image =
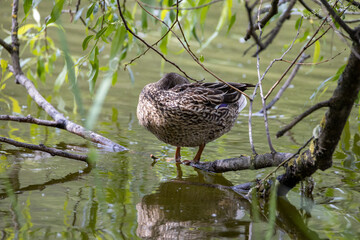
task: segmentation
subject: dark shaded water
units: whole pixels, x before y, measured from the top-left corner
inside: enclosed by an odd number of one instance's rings
[[[132,239],[139,238],[162,239],[262,239],[269,228],[266,210],[256,218],[251,203],[226,187],[254,180],[265,176],[270,170],[247,171],[228,173],[222,175],[199,172],[187,166],[181,166],[181,172],[172,159],[175,152],[174,147],[163,144],[137,124],[136,109],[138,95],[144,85],[159,79],[161,70],[161,61],[155,54],[150,52],[132,66],[136,82],[131,81],[127,72],[119,71],[118,83],[112,87],[106,99],[96,129],[101,134],[129,148],[130,152],[120,153],[97,152],[97,166],[90,170],[84,163],[17,148],[2,143],[0,151],[0,235],[2,239],[22,238],[27,239]],[[324,172],[318,172],[314,175],[315,185],[313,200],[303,196],[297,187],[288,194],[291,204],[279,199],[274,239],[288,239],[297,236],[308,238],[355,239],[359,234],[360,204],[357,143],[344,139],[334,161],[334,167]],[[294,81],[294,86],[287,91],[274,110],[270,110],[270,129],[272,136],[284,125],[312,104],[309,98],[317,86],[344,62],[345,53],[329,63],[318,66],[314,69],[303,67]],[[203,53],[206,65],[225,80],[256,83],[256,59],[241,54],[245,48],[238,40],[243,32],[235,31],[233,35],[218,37]],[[11,122],[0,122],[0,134],[18,140],[86,153],[88,149],[84,140],[63,131],[36,126]],[[202,160],[209,161],[252,153],[248,142],[247,111],[243,111],[232,131],[206,146]],[[14,110],[13,98],[18,100],[22,115],[30,114],[45,119],[46,115],[27,99],[24,89],[8,80],[6,91],[0,91],[0,109],[2,114],[12,114]],[[294,152],[312,135],[312,130],[318,123],[323,112],[319,111],[292,130],[290,135],[273,140],[277,151]],[[46,97],[52,97],[52,103],[77,123],[81,123],[81,117],[73,112],[73,96],[65,84],[60,94],[51,92],[54,77],[47,79],[47,84],[39,84],[41,93]],[[253,116],[254,139],[258,153],[269,152],[265,136],[262,117]],[[84,36],[82,25],[71,25],[67,31],[72,54],[80,55],[81,43]],[[190,75],[200,79],[204,77],[209,81],[214,81],[187,57],[170,54]],[[273,48],[263,54],[261,68],[265,69],[269,61],[278,56],[283,43],[277,42]],[[265,88],[271,86],[288,64],[280,63],[274,67],[265,80]],[[86,109],[92,105],[85,76],[79,82]],[[197,149],[183,148],[184,159],[191,159]],[[279,39],[290,39],[294,37],[292,31],[284,32]],[[150,153],[160,157],[160,161],[153,166]],[[176,71],[173,67],[165,65],[164,72]],[[0,11],[10,20],[8,9],[4,9]],[[64,67],[59,62],[59,71]],[[321,99],[329,96],[329,91]],[[351,129],[352,134],[358,130]],[[106,49],[103,54],[106,60]]]

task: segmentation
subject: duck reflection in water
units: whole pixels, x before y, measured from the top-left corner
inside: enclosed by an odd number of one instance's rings
[[[233,127],[240,112],[247,104],[246,97],[235,89],[223,83],[191,83],[184,77],[175,73],[168,73],[157,82],[146,85],[140,94],[137,109],[137,115],[140,124],[156,136],[160,140],[171,145],[176,146],[175,161],[180,162],[181,160],[180,147],[200,147],[192,162],[199,162],[202,153],[206,144],[218,138],[227,132]],[[255,87],[251,84],[241,83],[228,83],[241,91],[245,91],[248,87]]]
[[[226,189],[223,190],[208,186],[231,186],[230,182],[220,175],[202,175],[199,171],[199,176],[192,176],[182,179],[175,179],[167,182],[161,183],[156,193],[146,195],[136,207],[138,212],[137,217],[138,224],[137,233],[138,237],[145,239],[206,239],[220,237],[243,237],[248,236],[250,218],[244,214],[249,208],[249,202],[233,192]]]

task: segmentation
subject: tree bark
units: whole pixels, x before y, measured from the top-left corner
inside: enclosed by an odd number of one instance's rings
[[[359,93],[360,87],[360,60],[358,57],[360,54],[360,46],[358,43],[354,42],[347,66],[338,81],[338,85],[334,91],[332,96],[329,101],[329,108],[320,124],[321,130],[319,137],[313,140],[308,150],[295,159],[289,161],[286,166],[286,173],[278,177],[278,179],[281,184],[278,191],[280,195],[284,195],[299,182],[307,177],[312,175],[317,169],[326,170],[332,166],[332,156],[338,143],[345,125],[350,114],[355,101]],[[360,32],[360,28],[356,29],[358,37]]]

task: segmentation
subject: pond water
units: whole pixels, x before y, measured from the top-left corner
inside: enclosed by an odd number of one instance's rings
[[[145,84],[159,80],[162,72],[177,71],[174,67],[166,64],[161,68],[161,59],[150,51],[131,66],[136,81],[131,81],[128,72],[119,69],[118,82],[110,89],[102,109],[95,131],[128,148],[128,152],[114,153],[98,150],[96,167],[90,168],[83,163],[34,151],[16,148],[6,144],[1,144],[0,159],[0,235],[2,239],[156,239],[262,239],[269,229],[267,215],[263,213],[256,219],[251,203],[226,187],[251,181],[264,176],[273,169],[253,170],[221,174],[211,174],[199,171],[187,166],[177,167],[173,159],[175,148],[159,141],[138,124],[136,116],[137,97]],[[353,239],[359,237],[360,202],[358,165],[345,165],[346,159],[355,164],[354,153],[338,151],[332,169],[313,174],[315,185],[312,198],[306,198],[297,187],[288,194],[289,202],[279,198],[274,239],[310,238]],[[333,60],[315,67],[305,66],[301,68],[293,83],[269,114],[270,132],[272,136],[283,126],[314,103],[309,98],[322,81],[334,73],[346,60],[348,51]],[[240,23],[231,35],[221,34],[202,53],[205,58],[205,65],[224,79],[236,82],[257,83],[256,59],[248,55],[243,56],[243,51],[249,46],[239,41],[247,28]],[[0,135],[20,141],[66,149],[84,154],[88,152],[88,142],[65,131],[12,122],[0,122]],[[201,161],[209,161],[234,157],[244,154],[251,154],[247,128],[248,111],[244,110],[233,129],[227,134],[207,145]],[[281,152],[294,152],[305,143],[320,120],[324,110],[320,110],[294,128],[290,134],[279,139],[272,138],[275,149]],[[52,92],[53,84],[57,76],[46,79],[46,84],[39,83],[39,91],[74,122],[82,123],[81,117],[73,112],[74,100],[69,85],[64,85],[60,94]],[[1,98],[11,103],[10,97],[17,99],[21,108],[21,114],[47,119],[47,115],[28,99],[24,88],[9,81],[5,91],[0,91]],[[295,36],[295,31],[283,31],[269,50],[261,54],[261,70],[263,71],[273,58],[281,57],[283,45]],[[209,81],[215,81],[186,55],[177,55],[171,50],[169,56],[191,76]],[[80,23],[66,26],[71,54],[81,56],[81,43],[85,36],[84,29]],[[256,149],[260,153],[270,152],[266,139],[262,116],[253,116],[253,132]],[[288,64],[276,63],[267,76],[263,86],[266,90],[278,79]],[[86,77],[79,77],[79,84],[86,109],[90,108],[92,103]],[[191,159],[198,149],[182,148],[183,159]],[[330,57],[335,50],[330,43],[323,45],[324,59]],[[0,12],[5,20],[4,28],[9,29],[10,9],[4,8]],[[13,106],[0,101],[1,114],[12,114]],[[299,46],[289,53],[287,59],[293,59]],[[161,158],[154,165],[150,153]],[[215,26],[218,18],[212,18],[208,26]],[[106,49],[101,53],[105,62],[109,53]],[[331,94],[330,89],[319,100],[326,99]],[[254,107],[257,112],[260,108],[259,98]],[[148,39],[155,39],[155,33],[149,33]],[[60,72],[64,65],[60,60],[58,67]],[[191,42],[194,49],[198,48],[197,42]],[[69,23],[63,16],[64,25]],[[213,28],[206,29],[210,35]],[[6,36],[2,31],[0,37]],[[176,46],[175,42],[169,46]]]

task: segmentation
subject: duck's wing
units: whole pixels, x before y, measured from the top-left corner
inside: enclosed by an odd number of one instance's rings
[[[201,106],[211,107],[216,108],[229,106],[227,105],[238,102],[240,98],[241,103],[239,105],[243,105],[242,103],[247,103],[244,97],[241,98],[242,94],[231,87],[223,83],[194,83],[192,84],[186,84],[179,86],[177,86],[172,89],[175,93],[179,95],[181,99],[179,103],[180,105],[184,106],[188,105],[189,107],[196,106],[200,107]],[[242,91],[244,91],[249,87],[255,86],[251,84],[239,83],[229,83],[233,86]]]

